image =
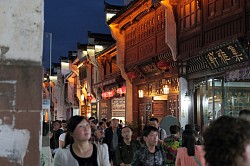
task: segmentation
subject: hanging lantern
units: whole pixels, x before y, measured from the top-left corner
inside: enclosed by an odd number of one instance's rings
[[[159,60],[161,61],[157,62],[157,67],[162,70],[168,70],[170,66],[170,63],[168,61],[164,60]]]
[[[131,80],[134,80],[132,79],[136,78],[136,73],[132,71],[131,71],[127,73],[128,78]]]
[[[139,98],[143,98],[144,97],[144,93],[143,90],[139,90],[138,92],[139,94]]]
[[[122,95],[123,94],[122,89],[123,88],[119,88],[115,91],[119,94]]]
[[[102,94],[102,98],[107,98],[108,96],[107,92],[103,92]]]
[[[92,96],[90,95],[88,95],[87,98],[90,102],[92,100]]]
[[[108,91],[110,92],[105,92],[107,93],[107,97],[113,97],[114,93],[113,95],[113,91]]]
[[[163,94],[169,94],[169,89],[168,85],[164,85],[163,90]]]
[[[123,93],[125,94],[126,92],[126,86],[122,86],[121,88]]]

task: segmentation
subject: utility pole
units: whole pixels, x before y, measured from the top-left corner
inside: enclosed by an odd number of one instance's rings
[[[52,99],[52,93],[51,84],[52,68],[52,33],[45,32],[46,37],[48,34],[49,38],[49,94],[50,108],[51,109],[52,101],[51,103]],[[51,118],[51,111],[50,109],[49,111],[49,118],[51,121],[52,116]]]

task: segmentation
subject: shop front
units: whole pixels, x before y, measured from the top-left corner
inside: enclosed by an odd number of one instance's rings
[[[248,54],[242,44],[238,39],[227,42],[225,42],[215,47],[204,50],[200,52],[200,56],[193,58],[188,61],[189,66],[188,69],[189,74],[188,79],[189,89],[192,93],[193,100],[190,109],[194,110],[192,117],[193,118],[193,122],[199,124],[203,128],[207,126],[214,120],[223,115],[232,116],[238,116],[240,110],[245,109],[250,109],[250,69],[249,65]]]
[[[154,117],[158,118],[159,122],[166,116],[170,115],[175,117],[179,120],[179,80],[178,76],[177,63],[172,59],[172,55],[170,49],[164,53],[153,57],[150,59],[141,62],[129,68],[127,74],[132,83],[133,95],[132,94],[133,102],[133,113],[134,121],[137,121],[139,125],[139,129],[142,129],[144,125],[148,124],[150,118]]]
[[[179,85],[178,78],[164,78],[158,80],[147,83],[142,85],[138,85],[137,87],[138,91],[139,115],[139,122],[143,125],[148,124],[150,117],[154,117],[158,118],[159,122],[163,119],[162,118],[169,115],[174,116],[178,118],[179,116],[179,101],[178,97],[179,89]]]
[[[93,87],[98,89],[97,92],[97,97],[98,99],[96,104],[97,108],[97,117],[99,117],[99,119],[105,118],[108,120],[113,119],[111,118],[116,118],[123,121],[124,123],[126,120],[126,98],[125,100],[126,94],[126,86],[124,81],[121,77],[120,73],[115,73],[110,79],[106,79],[106,80],[94,85]]]

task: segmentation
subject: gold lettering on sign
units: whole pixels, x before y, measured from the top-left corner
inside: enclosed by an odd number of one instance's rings
[[[231,45],[230,44],[227,48],[229,49],[227,50],[230,50],[234,56],[231,57],[236,59],[234,60],[237,62],[241,62],[243,59],[242,55],[243,57],[243,55],[238,53],[238,52],[235,47],[234,47]]]
[[[210,63],[214,65],[214,67],[218,67],[219,65],[218,60],[217,62],[217,57],[215,57],[213,52],[209,52],[208,55],[207,55],[210,62]]]
[[[218,56],[221,60],[222,63],[227,64],[229,63],[227,62],[231,60],[225,52],[220,49],[217,51],[216,52]]]

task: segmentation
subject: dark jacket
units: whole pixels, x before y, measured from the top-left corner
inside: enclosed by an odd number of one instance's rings
[[[120,165],[122,163],[127,164],[131,164],[133,157],[135,152],[141,148],[141,143],[137,140],[131,140],[130,145],[125,144],[123,140],[121,143],[120,142],[116,148],[115,153],[117,164],[118,165]]]
[[[115,151],[115,148],[117,147],[112,147],[112,143],[113,135],[112,127],[108,127],[110,128],[106,128],[105,131],[105,137],[103,139],[103,143],[106,143],[108,146],[109,152],[111,151]],[[121,129],[117,128],[118,142],[118,144],[123,140],[121,134]]]
[[[144,146],[139,149],[139,150],[135,152],[131,165],[132,166],[166,166],[165,157],[166,156],[164,151],[162,147],[160,146],[156,146],[156,151],[153,153],[149,152],[148,148],[145,146]]]
[[[51,149],[55,149],[59,147],[59,136],[64,132],[62,131],[64,130],[60,129],[56,131],[52,131],[53,133],[52,139],[51,137],[50,140],[50,147]]]

